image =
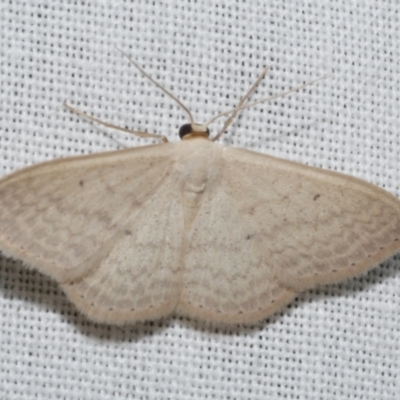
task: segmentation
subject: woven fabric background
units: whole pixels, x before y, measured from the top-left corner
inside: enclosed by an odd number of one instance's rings
[[[200,122],[234,105],[266,64],[272,68],[252,99],[278,93],[309,80],[328,74],[328,78],[286,97],[244,111],[222,140],[223,144],[247,148],[360,177],[400,196],[400,3],[396,0],[358,1],[337,0],[319,1],[146,1],[0,0],[0,175],[41,161],[150,143],[129,135],[96,126],[62,108],[64,100],[101,119],[122,126],[164,134],[176,142],[178,127],[188,121],[180,108],[138,73],[115,47],[123,49],[184,102]],[[0,257],[0,399],[336,399],[400,399],[400,258],[398,254],[363,276],[338,284],[305,292],[281,312],[255,326],[222,330],[180,317],[120,328],[92,323],[77,311],[54,281],[15,262]],[[221,122],[211,128],[215,133]]]

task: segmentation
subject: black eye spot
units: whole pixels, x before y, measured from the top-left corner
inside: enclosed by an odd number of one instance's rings
[[[181,126],[179,130],[179,136],[182,140],[183,138],[183,137],[193,132],[191,124],[185,124]]]
[[[202,134],[206,133],[208,137],[210,134],[210,132],[208,128],[207,127],[205,132],[197,131],[193,130],[193,128],[192,124],[185,124],[181,126],[179,130],[179,136],[182,140],[184,137],[185,136],[191,134]]]

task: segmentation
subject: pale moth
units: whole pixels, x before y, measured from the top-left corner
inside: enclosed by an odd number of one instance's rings
[[[254,323],[283,308],[300,292],[317,285],[338,282],[364,272],[400,251],[400,201],[393,195],[371,184],[350,176],[307,166],[247,150],[224,146],[215,142],[225,131],[239,111],[265,100],[243,105],[266,73],[266,68],[235,109],[221,114],[204,124],[196,124],[188,109],[165,89],[160,88],[179,103],[191,120],[180,129],[181,142],[170,144],[164,136],[132,131],[137,136],[159,138],[162,143],[124,150],[50,161],[18,171],[0,180],[0,249],[6,256],[21,260],[27,265],[55,279],[78,309],[94,321],[112,324],[132,323],[176,314],[221,324]],[[221,115],[230,115],[220,132],[210,140],[208,126]],[[109,127],[113,127],[68,106],[71,110]],[[160,86],[131,60],[142,73]]]

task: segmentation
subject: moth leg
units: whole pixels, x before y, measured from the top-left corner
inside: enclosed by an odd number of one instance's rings
[[[100,120],[81,111],[77,109],[72,107],[65,102],[63,104],[68,110],[73,112],[78,115],[82,116],[91,121],[102,125],[106,127],[122,131],[128,133],[133,134],[141,138],[155,138],[167,144],[168,139],[162,135],[149,133],[141,131],[132,130],[114,125]]]

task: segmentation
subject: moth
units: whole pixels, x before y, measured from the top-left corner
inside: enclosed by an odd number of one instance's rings
[[[5,256],[21,260],[27,265],[55,279],[78,309],[94,321],[112,324],[132,323],[177,314],[222,324],[253,323],[269,316],[287,304],[300,292],[318,285],[338,282],[362,273],[400,251],[400,201],[393,195],[360,179],[242,149],[223,146],[217,142],[239,111],[262,101],[243,105],[266,73],[266,68],[235,109],[221,114],[204,124],[195,123],[190,111],[166,89],[161,88],[182,106],[191,121],[180,129],[181,142],[171,144],[163,136],[132,131],[142,137],[158,137],[162,143],[105,153],[54,160],[20,170],[0,180],[0,249]],[[210,138],[208,125],[223,114],[229,116],[223,128],[214,138]],[[102,122],[68,106],[66,107],[96,122]],[[155,81],[130,59],[133,64],[159,87]]]

